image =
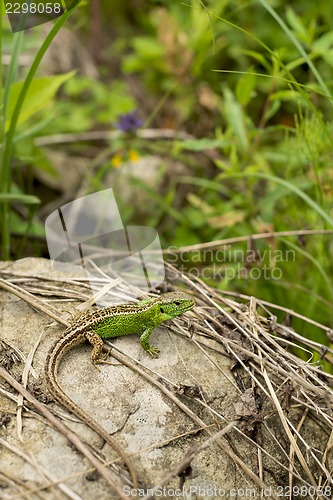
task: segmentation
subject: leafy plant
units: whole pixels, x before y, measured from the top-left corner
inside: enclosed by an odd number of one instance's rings
[[[2,90],[2,64],[0,59],[1,104],[0,109],[0,141],[2,145],[0,153],[1,179],[0,189],[1,219],[2,258],[8,259],[10,252],[10,237],[11,229],[9,221],[11,194],[13,187],[13,152],[17,125],[25,120],[39,109],[40,103],[34,97],[38,91],[42,96],[41,103],[43,104],[52,97],[63,80],[58,76],[42,80],[35,80],[34,78],[40,63],[47,49],[55,36],[72,13],[80,0],[73,0],[71,8],[58,18],[53,27],[46,37],[37,54],[22,84],[15,84],[14,80],[18,66],[18,58],[23,37],[23,31],[13,34],[13,42],[12,57],[4,87]],[[33,206],[38,206],[40,201],[35,197],[21,193],[15,196],[15,200],[22,205]],[[3,5],[0,1],[0,30],[2,33]],[[2,45],[0,45],[0,58],[2,51]],[[27,219],[31,220],[32,212]],[[30,97],[30,102],[25,100]],[[30,225],[28,223],[27,232]]]
[[[99,67],[101,78],[97,81],[78,74],[65,82],[57,101],[57,114],[47,123],[47,113],[40,110],[37,116],[44,122],[43,134],[66,134],[101,128],[114,128],[119,116],[137,109],[146,126],[157,129],[153,140],[142,134],[129,136],[125,133],[105,143],[83,143],[81,134],[80,151],[89,152],[93,159],[84,175],[87,191],[113,185],[113,174],[125,180],[128,197],[124,196],[122,214],[126,224],[147,224],[157,228],[164,247],[187,247],[186,252],[177,258],[180,265],[197,273],[212,285],[256,296],[285,305],[328,325],[333,325],[331,276],[333,271],[331,234],[332,224],[332,76],[333,19],[331,15],[331,0],[316,2],[305,0],[297,5],[283,0],[251,2],[220,0],[180,2],[151,2],[143,12],[141,3],[114,2],[111,12],[109,1],[101,0],[100,7],[105,28],[113,22],[112,37],[106,34]],[[29,148],[29,133],[36,133],[35,114],[16,128],[11,144],[27,168],[34,162],[39,169],[44,168],[42,150],[38,159]],[[153,171],[155,183],[143,179],[149,157],[157,158]],[[89,3],[85,4],[84,17],[76,20],[77,25],[84,25],[89,16]],[[5,101],[9,102],[9,88],[14,83],[15,65],[7,74],[12,74]],[[165,128],[173,129],[174,139],[162,139]],[[308,323],[306,335],[315,337],[319,331]],[[5,191],[6,196],[21,193],[11,181],[12,190]],[[221,254],[224,242],[230,246],[230,255]],[[15,111],[14,105],[7,134],[9,138]],[[20,51],[18,36],[17,47],[12,54]]]

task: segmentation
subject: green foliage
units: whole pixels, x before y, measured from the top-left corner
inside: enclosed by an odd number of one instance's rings
[[[3,91],[4,113],[8,124],[7,168],[9,149],[12,158],[11,175],[22,167],[53,173],[52,163],[32,141],[35,136],[89,131],[95,128],[114,128],[119,114],[127,113],[137,108],[149,127],[156,129],[174,128],[175,140],[146,140],[127,132],[106,144],[80,144],[82,157],[91,154],[91,167],[84,173],[88,192],[116,184],[113,178],[124,178],[129,194],[119,187],[123,197],[121,211],[125,224],[148,224],[158,229],[164,247],[179,246],[234,239],[229,253],[196,254],[188,251],[177,261],[216,287],[226,287],[290,307],[332,327],[332,237],[325,230],[332,230],[333,170],[332,166],[333,22],[331,0],[316,2],[305,0],[297,4],[281,0],[252,2],[227,0],[176,2],[146,2],[130,3],[115,1],[111,10],[109,2],[101,0],[100,5],[103,20],[104,46],[101,54],[100,77],[97,81],[78,73],[63,83],[55,108],[50,106],[54,93],[66,75],[53,77],[43,99],[25,99],[17,105],[14,80],[21,43],[18,36],[13,52],[15,61],[9,69]],[[6,184],[0,203],[35,201],[16,180]],[[84,43],[90,12],[87,1],[73,23]],[[146,158],[160,157],[160,165],[152,172],[153,181],[144,176]],[[33,94],[38,81],[33,77],[28,86]],[[314,328],[303,333],[315,339],[318,331]],[[293,236],[275,236],[286,231],[299,232]],[[190,134],[185,140],[177,136],[177,130]],[[318,232],[306,235],[300,233],[310,230]],[[112,24],[112,36],[105,35]]]
[[[136,108],[135,100],[130,94],[129,90],[125,82],[119,80],[115,80],[108,84],[97,82],[83,76],[76,76],[64,84],[63,91],[64,98],[57,103],[57,108],[52,120],[44,130],[45,135],[55,133],[60,129],[62,133],[69,132],[75,132],[87,130],[99,125],[106,125],[111,126],[116,122],[119,115],[124,114]]]
[[[51,101],[62,84],[74,75],[74,71],[63,75],[48,77],[36,78],[32,81],[21,108],[17,122],[17,126],[21,124],[40,110],[46,107]],[[24,85],[24,81],[21,82],[13,83],[10,88],[7,111],[7,118],[5,126],[5,131],[8,132],[13,115],[14,110],[20,94]]]
[[[2,88],[2,46],[0,42],[0,87],[1,91],[0,120],[0,137],[1,141],[0,160],[1,175],[0,180],[0,192],[3,196],[0,209],[1,242],[2,258],[8,259],[10,254],[10,234],[16,229],[10,223],[10,195],[16,188],[12,173],[13,148],[17,126],[25,121],[40,108],[36,94],[39,93],[42,105],[46,103],[55,93],[61,82],[61,77],[55,77],[49,78],[47,86],[45,80],[34,80],[35,74],[44,55],[52,40],[65,22],[70,16],[80,0],[74,0],[71,5],[71,9],[63,14],[56,22],[41,46],[22,84],[15,85],[14,79],[18,69],[19,57],[23,36],[23,32],[16,33],[13,37],[13,51],[7,76],[4,87]],[[24,205],[39,205],[39,200],[23,195],[16,197],[16,201]],[[26,237],[31,227],[32,213],[30,209],[27,218]],[[2,21],[4,5],[0,2],[0,18]],[[2,25],[0,20],[0,40],[2,35]],[[26,103],[26,97],[31,98],[31,102]],[[68,75],[64,76],[63,81],[67,79]]]

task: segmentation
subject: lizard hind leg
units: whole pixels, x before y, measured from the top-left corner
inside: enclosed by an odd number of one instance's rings
[[[96,333],[92,331],[86,331],[85,335],[87,339],[92,345],[93,349],[91,353],[91,361],[97,369],[99,368],[95,365],[102,364],[109,364],[113,365],[114,364],[105,360],[110,356],[112,348],[110,348],[103,356],[102,353],[104,344],[102,338]]]
[[[110,347],[105,354],[97,359],[94,364],[95,364],[96,367],[96,364],[106,364],[114,366],[117,366],[121,364],[122,363],[113,363],[109,361],[107,361],[107,359],[110,355],[111,358],[111,355],[112,347]]]
[[[101,354],[102,354],[104,344],[102,338],[96,333],[90,330],[85,332],[85,335],[87,339],[91,344],[93,347],[93,349],[91,353],[91,360],[94,365],[98,364],[102,358]]]

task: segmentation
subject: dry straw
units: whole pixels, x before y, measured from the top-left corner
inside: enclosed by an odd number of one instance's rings
[[[333,350],[317,342],[304,338],[287,325],[278,323],[275,314],[277,310],[285,312],[289,325],[293,317],[322,330],[329,339],[333,338],[332,332],[324,325],[319,324],[290,310],[248,296],[212,289],[197,278],[186,276],[167,263],[166,267],[169,278],[164,285],[169,290],[176,286],[193,294],[196,299],[196,309],[187,315],[190,319],[190,327],[182,317],[173,321],[171,329],[196,344],[207,361],[219,369],[216,355],[230,358],[231,371],[229,375],[221,372],[221,377],[227,377],[240,396],[234,406],[234,418],[228,419],[223,413],[207,403],[199,387],[181,388],[122,353],[117,348],[112,351],[113,357],[126,365],[157,387],[195,423],[195,428],[183,434],[205,433],[199,445],[189,446],[179,464],[173,464],[159,485],[166,485],[176,476],[185,478],[195,457],[207,448],[216,447],[223,451],[247,479],[248,483],[256,486],[259,497],[261,489],[271,483],[267,469],[273,466],[290,490],[290,494],[286,498],[293,498],[293,487],[297,486],[297,491],[310,492],[302,498],[330,498],[333,490],[331,449],[333,444],[332,389],[333,376],[322,369],[323,361],[328,368],[332,365]],[[66,297],[67,303],[73,282],[68,282],[68,289],[64,292],[64,279],[50,279],[3,270],[1,274],[0,287],[14,294],[64,324],[68,324],[45,299],[50,296]],[[87,298],[85,282],[75,281],[73,300]],[[249,459],[240,452],[242,442],[253,448],[257,460]],[[118,280],[113,293],[126,299],[127,290],[125,284]],[[29,494],[58,484],[63,489],[63,483],[54,481],[34,490],[29,490]],[[301,349],[306,356],[306,362],[295,355],[295,348]],[[128,300],[138,293],[133,288],[128,296]],[[274,446],[265,447],[268,437]],[[273,492],[270,498],[278,498]],[[319,361],[313,362],[314,354]],[[147,498],[154,493],[152,488]],[[159,447],[165,443],[155,443]],[[204,414],[206,419],[198,416]]]

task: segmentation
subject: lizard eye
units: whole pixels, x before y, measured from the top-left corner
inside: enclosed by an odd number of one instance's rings
[[[164,308],[162,307],[160,307],[160,311],[163,315],[164,312]]]
[[[176,301],[174,302],[176,306],[179,306],[180,305],[180,301]]]

